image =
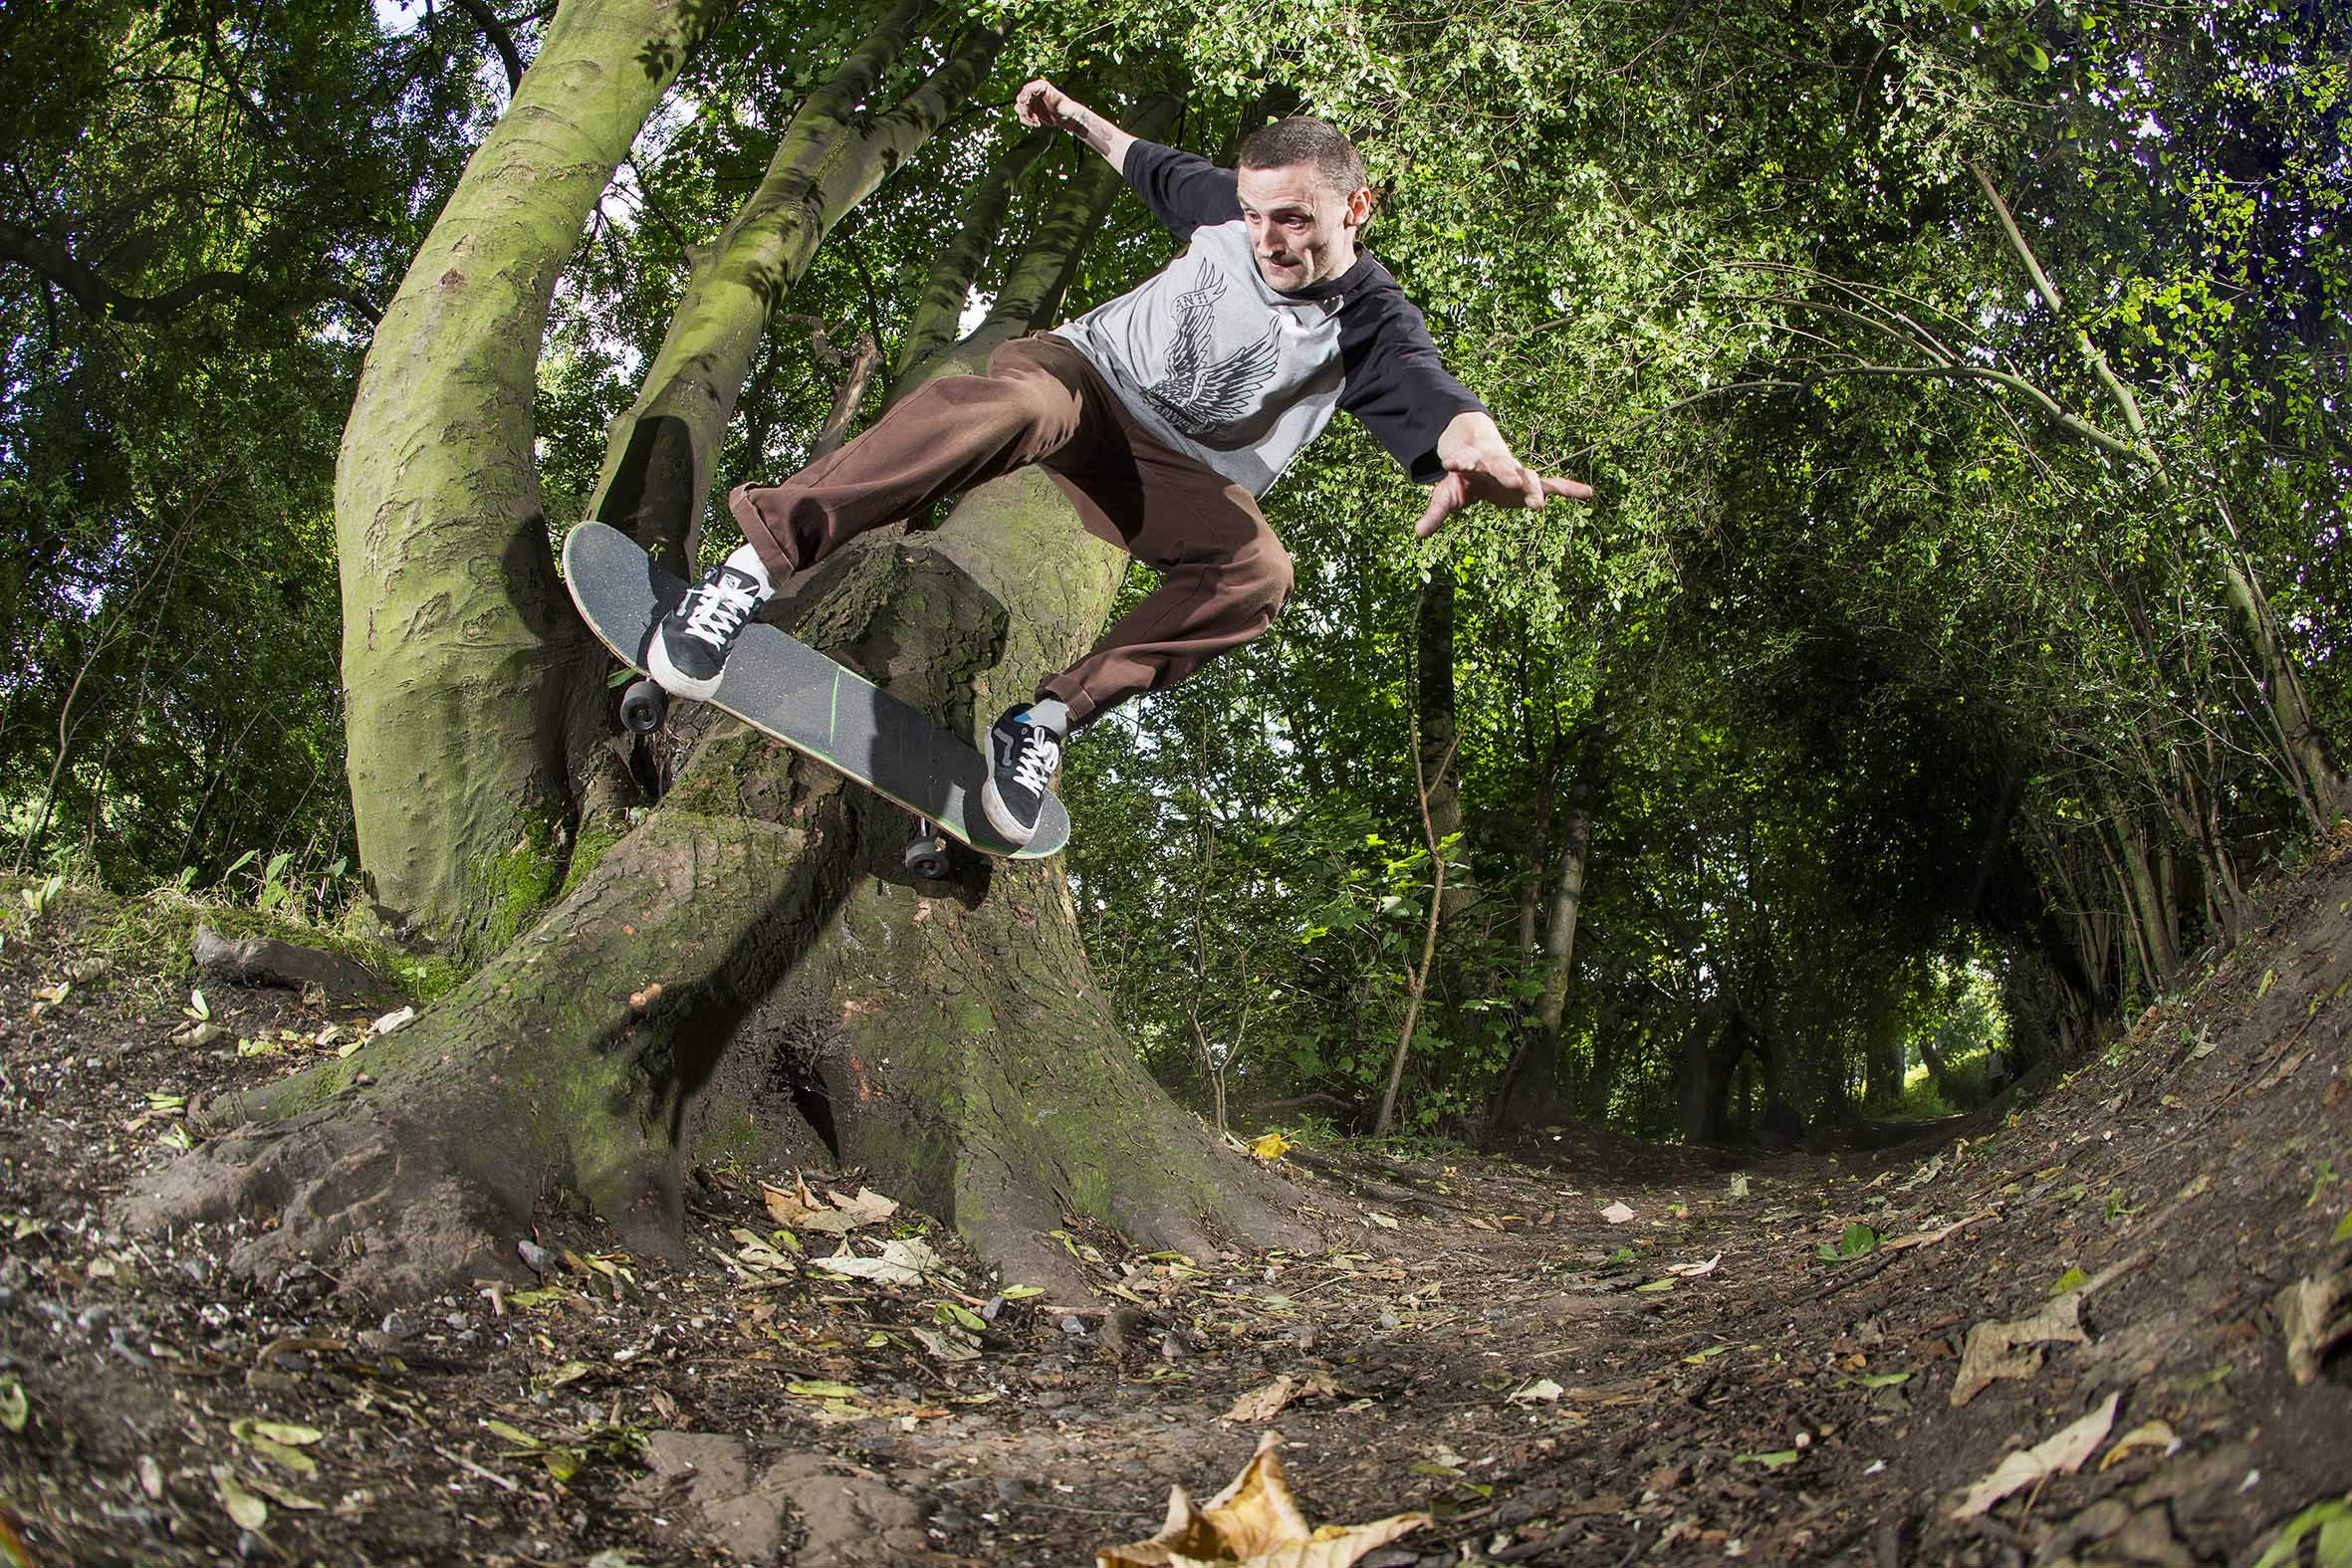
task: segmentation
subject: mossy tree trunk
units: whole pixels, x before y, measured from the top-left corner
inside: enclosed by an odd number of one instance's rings
[[[395,930],[431,936],[459,954],[491,951],[512,932],[515,911],[549,892],[551,856],[570,816],[561,672],[576,662],[584,635],[555,574],[534,459],[533,392],[539,346],[555,283],[598,197],[695,39],[720,8],[706,0],[564,0],[508,110],[470,162],[374,334],[339,455],[335,507],[343,591],[348,767],[360,859],[378,909]]]
[[[996,54],[1001,35],[977,30],[915,91],[888,112],[873,113],[867,101],[885,72],[905,52],[924,7],[919,0],[902,0],[853,51],[826,84],[809,96],[782,136],[759,184],[719,236],[691,253],[692,275],[633,404],[616,422],[587,513],[628,534],[682,575],[689,526],[710,486],[714,460],[769,319],[804,274],[825,235],[966,101]]]
[[[249,1269],[332,1252],[347,1286],[399,1296],[515,1265],[510,1244],[536,1206],[569,1191],[613,1222],[633,1248],[671,1252],[682,1242],[681,1172],[715,1148],[771,1163],[825,1157],[865,1166],[873,1183],[953,1223],[1012,1276],[1074,1289],[1067,1255],[1041,1239],[1065,1214],[1102,1220],[1149,1243],[1205,1252],[1219,1228],[1287,1245],[1312,1244],[1315,1233],[1288,1216],[1289,1189],[1206,1136],[1142,1072],[1091,978],[1059,865],[962,858],[952,882],[914,883],[898,861],[909,819],[828,771],[730,722],[716,725],[644,822],[584,869],[546,916],[408,1028],[203,1117],[224,1130],[138,1195],[128,1218],[146,1226],[253,1209],[274,1215],[236,1259]],[[1114,599],[1125,560],[1084,534],[1058,489],[1035,470],[973,491],[934,532],[873,534],[797,581],[785,609],[802,635],[965,735],[1085,647]],[[1066,279],[1114,187],[1075,181],[1011,277]],[[1061,291],[1030,284],[1019,321],[1004,298],[981,334],[1002,337],[1046,321]],[[969,341],[938,359],[957,363],[978,350]]]

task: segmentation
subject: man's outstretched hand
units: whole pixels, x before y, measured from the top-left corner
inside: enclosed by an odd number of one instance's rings
[[[1468,411],[1457,416],[1440,436],[1436,453],[1447,474],[1434,485],[1429,505],[1415,526],[1416,537],[1426,538],[1445,525],[1452,514],[1479,500],[1508,509],[1540,510],[1551,496],[1588,500],[1593,494],[1591,487],[1570,478],[1541,475],[1519,460],[1489,414]]]
[[[1021,123],[1033,126],[1053,125],[1058,128],[1074,128],[1072,120],[1065,116],[1065,110],[1083,109],[1050,82],[1043,79],[1033,79],[1022,86],[1015,95],[1014,106]]]

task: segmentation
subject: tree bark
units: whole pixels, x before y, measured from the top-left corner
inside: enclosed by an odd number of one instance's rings
[[[826,83],[808,98],[781,138],[759,185],[712,244],[698,249],[689,283],[631,407],[617,422],[586,513],[627,533],[674,571],[684,575],[686,535],[709,489],[716,454],[767,323],[834,224],[878,185],[966,98],[995,55],[1000,35],[978,31],[902,105],[860,125],[854,112],[890,64],[905,52],[922,0],[901,0]]]
[[[127,1217],[144,1226],[265,1208],[280,1222],[242,1245],[235,1261],[250,1271],[333,1251],[347,1286],[396,1297],[515,1267],[510,1243],[537,1207],[568,1191],[584,1198],[639,1251],[675,1251],[682,1242],[682,1172],[720,1147],[772,1166],[813,1159],[864,1166],[874,1184],[952,1224],[1012,1276],[1070,1291],[1081,1283],[1063,1251],[1040,1239],[1067,1214],[1103,1221],[1152,1245],[1211,1253],[1220,1228],[1283,1245],[1315,1245],[1285,1183],[1218,1148],[1144,1074],[1092,981],[1059,865],[963,858],[951,883],[913,884],[899,864],[907,817],[824,769],[730,722],[714,727],[672,788],[634,831],[574,873],[568,891],[533,928],[407,1028],[253,1096],[206,1108],[206,1125],[230,1128],[142,1189]],[[796,582],[781,608],[801,635],[965,736],[1091,641],[1124,575],[1125,558],[1084,534],[1058,489],[1034,469],[970,492],[936,531],[872,534]],[[1068,212],[1048,243],[1077,247],[1111,195],[1099,182],[1090,212]],[[1027,260],[1059,277],[1075,262],[1034,253]]]
[[[1575,935],[1580,916],[1601,772],[1607,748],[1605,666],[1596,666],[1594,707],[1583,724],[1572,781],[1560,822],[1559,850],[1545,907],[1539,990],[1532,1012],[1522,1024],[1522,1044],[1502,1082],[1494,1122],[1497,1128],[1543,1125],[1560,1118],[1582,1097],[1572,1085],[1564,1091],[1560,1083],[1559,1043],[1574,961]]]
[[[496,951],[557,881],[569,825],[562,691],[552,676],[578,661],[586,640],[556,576],[534,460],[531,410],[538,351],[554,285],[599,195],[715,6],[678,0],[565,0],[508,111],[469,164],[374,334],[339,454],[335,507],[342,577],[349,775],[360,858],[379,913],[394,930],[429,936],[460,955]]]

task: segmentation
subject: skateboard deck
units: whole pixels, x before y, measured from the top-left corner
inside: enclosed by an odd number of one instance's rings
[[[1066,845],[1070,823],[1061,801],[1049,793],[1032,842],[1016,847],[991,826],[980,803],[987,766],[982,754],[914,708],[769,623],[747,624],[727,658],[710,703],[917,815],[974,849],[998,856],[1043,859]],[[664,570],[627,537],[601,523],[584,522],[569,531],[562,551],[568,587],[588,626],[623,663],[644,672],[648,641],[660,617],[686,593],[688,584]]]

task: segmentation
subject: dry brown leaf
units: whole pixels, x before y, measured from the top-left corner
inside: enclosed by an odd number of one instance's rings
[[[1203,1507],[1196,1507],[1181,1487],[1172,1487],[1166,1522],[1154,1538],[1097,1552],[1097,1568],[1346,1568],[1371,1551],[1430,1520],[1426,1512],[1408,1512],[1363,1525],[1310,1528],[1290,1492],[1279,1456],[1280,1433],[1267,1431],[1254,1456],[1237,1477]]]
[[[1294,1401],[1319,1397],[1336,1398],[1340,1393],[1337,1383],[1327,1372],[1310,1372],[1302,1378],[1288,1374],[1280,1375],[1270,1383],[1241,1396],[1222,1419],[1236,1426],[1263,1426]]]
[[[1719,1264],[1723,1254],[1719,1252],[1702,1262],[1671,1264],[1665,1265],[1669,1274],[1693,1278],[1702,1277],[1712,1272]]]
[[[2337,1345],[2352,1336],[2352,1269],[2339,1269],[2332,1272],[2304,1277],[2282,1289],[2273,1301],[2285,1337],[2288,1367],[2298,1385],[2306,1386],[2319,1379],[2322,1363]]]
[[[2010,1452],[1996,1469],[1970,1489],[1950,1511],[1951,1518],[1966,1519],[1979,1515],[2014,1492],[2056,1473],[2074,1473],[2108,1436],[2121,1393],[2111,1393],[2101,1406],[2029,1450]]]
[[[2102,1472],[2126,1456],[2133,1450],[2146,1447],[2160,1449],[2169,1454],[2180,1447],[2181,1441],[2171,1426],[2162,1420],[2151,1420],[2134,1429],[2116,1442],[2102,1458],[2099,1467]]]
[[[1636,1218],[1635,1212],[1621,1201],[1613,1201],[1610,1205],[1601,1211],[1601,1215],[1608,1223],[1615,1225],[1630,1222]]]
[[[2082,1291],[2069,1291],[2030,1317],[2006,1322],[1983,1322],[1970,1329],[1949,1401],[1955,1407],[1963,1406],[1994,1381],[2002,1378],[2027,1378],[2041,1368],[2042,1352],[2031,1347],[2050,1342],[2086,1343],[2088,1338],[2079,1321]]]
[[[1914,1246],[1933,1244],[1941,1241],[1965,1228],[1999,1217],[1999,1210],[1988,1208],[1979,1211],[1947,1226],[1894,1238],[1881,1242],[1881,1251],[1895,1251]]]

